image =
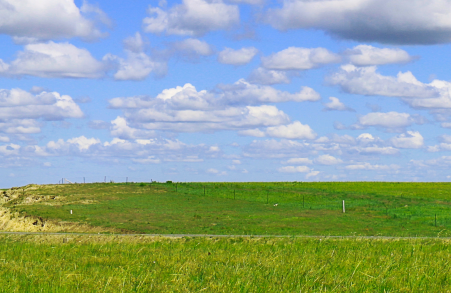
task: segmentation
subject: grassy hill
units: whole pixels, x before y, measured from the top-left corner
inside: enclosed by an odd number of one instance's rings
[[[319,182],[315,183],[287,182],[269,183],[140,183],[118,184],[112,183],[49,185],[31,185],[3,193],[3,207],[22,216],[39,219],[39,226],[45,226],[44,222],[75,223],[91,227],[100,227],[105,231],[121,231],[126,233],[189,234],[264,235],[327,235],[444,236],[451,235],[448,230],[451,226],[451,183],[394,183],[372,182]],[[342,203],[344,199],[347,213],[342,213]]]

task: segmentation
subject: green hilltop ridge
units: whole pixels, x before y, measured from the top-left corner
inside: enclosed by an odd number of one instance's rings
[[[29,228],[21,226],[22,231],[70,231],[68,224],[74,229],[78,226],[105,232],[164,234],[268,235],[405,236],[448,236],[451,225],[451,183],[345,182],[311,182],[189,183],[148,183],[109,183],[42,185],[30,185],[3,191],[0,197],[3,214],[7,213],[38,223]],[[343,200],[346,208],[344,214],[342,208]],[[11,224],[7,230],[15,229]]]

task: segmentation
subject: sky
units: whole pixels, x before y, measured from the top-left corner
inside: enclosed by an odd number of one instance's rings
[[[215,181],[450,181],[451,145],[451,0],[193,0],[161,1],[0,0],[0,188],[32,184],[60,183],[63,177],[72,182]]]

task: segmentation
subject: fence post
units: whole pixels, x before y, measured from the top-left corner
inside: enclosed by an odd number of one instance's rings
[[[344,199],[342,204],[343,206],[343,213],[345,213],[345,200]]]

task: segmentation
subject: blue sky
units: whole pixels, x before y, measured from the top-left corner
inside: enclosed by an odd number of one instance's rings
[[[2,0],[0,5],[0,161],[1,188],[36,183],[56,183],[64,177],[73,182],[118,181],[167,181],[449,181],[451,157],[451,84],[450,79],[451,1],[363,0],[285,0],[279,1],[251,0],[212,0],[146,1]]]

